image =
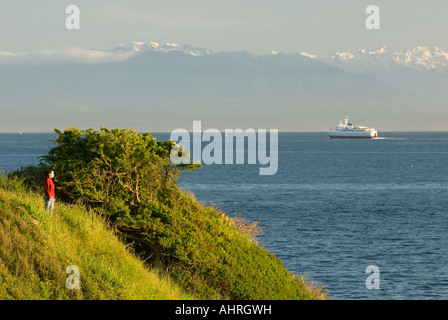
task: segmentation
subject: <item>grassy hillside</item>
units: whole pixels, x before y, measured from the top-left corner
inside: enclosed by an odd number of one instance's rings
[[[193,197],[182,193],[170,204],[161,204],[139,219],[133,219],[133,223],[113,229],[97,213],[82,206],[58,202],[53,214],[45,212],[41,195],[28,189],[23,184],[5,177],[0,178],[0,299],[253,299],[268,300],[322,299],[326,298],[325,291],[288,272],[279,259],[255,243],[251,234],[253,225],[227,216],[214,208],[201,205]],[[76,265],[80,271],[81,289],[66,289],[66,267]],[[136,247],[140,255],[133,253]],[[138,245],[131,248],[130,242]],[[147,230],[153,230],[153,234],[148,234]],[[138,230],[146,230],[142,235]]]
[[[23,184],[6,177],[0,177],[0,299],[249,299],[271,300],[284,299],[322,299],[327,297],[321,289],[288,272],[279,259],[254,242],[251,232],[253,225],[227,216],[215,208],[201,205],[192,197],[181,192],[170,204],[161,204],[130,224],[112,229],[106,220],[93,211],[82,206],[58,202],[53,214],[45,212],[41,195],[28,189]],[[76,265],[80,271],[81,288],[72,290],[66,289],[66,267]],[[133,253],[136,247],[140,255]],[[131,248],[130,242],[138,245]],[[146,230],[143,235],[139,230]]]
[[[281,260],[254,242],[250,232],[253,223],[242,223],[213,207],[203,205],[197,202],[192,194],[185,194],[181,191],[172,189],[171,192],[172,198],[165,203],[159,203],[141,217],[141,221],[134,217],[133,223],[126,223],[123,229],[130,241],[137,243],[148,250],[153,258],[161,259],[160,263],[167,266],[173,279],[183,287],[188,289],[200,296],[208,299],[283,300],[310,299],[323,297],[322,291],[309,292],[312,286],[286,270]]]
[[[81,206],[57,203],[57,210],[51,215],[44,211],[41,195],[26,190],[18,183],[0,176],[0,299],[191,299],[195,297],[181,289],[167,276],[161,276],[158,272],[148,269],[142,261],[132,254],[130,249],[117,238],[115,234],[99,216],[85,209]],[[80,276],[80,289],[67,290],[65,283],[68,276],[65,272],[69,265],[78,265]]]

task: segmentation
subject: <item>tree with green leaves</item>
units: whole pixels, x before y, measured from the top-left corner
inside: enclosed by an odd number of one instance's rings
[[[150,203],[158,201],[167,196],[184,170],[191,171],[201,166],[197,164],[174,164],[170,162],[170,152],[176,145],[172,140],[160,141],[148,133],[139,133],[132,129],[115,129],[111,130],[103,127],[98,132],[92,129],[82,130],[73,127],[62,131],[54,129],[58,136],[54,141],[56,145],[42,159],[46,166],[51,167],[57,174],[58,195],[67,201],[81,200],[90,206],[104,209],[113,218],[130,218],[133,212],[137,211],[142,203]]]

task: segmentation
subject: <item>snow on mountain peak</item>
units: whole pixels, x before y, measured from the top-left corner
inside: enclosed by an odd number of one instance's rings
[[[324,61],[333,64],[350,67],[374,69],[389,69],[395,66],[400,66],[413,69],[422,70],[432,70],[440,72],[448,71],[448,54],[438,47],[431,48],[422,46],[418,46],[409,49],[391,50],[384,46],[375,50],[371,50],[360,49],[355,52],[350,51],[340,52],[336,52],[329,56],[320,59]]]
[[[179,47],[179,44],[175,43],[172,43],[168,42],[167,41],[166,46],[170,47],[175,48]]]
[[[132,42],[131,46],[132,50],[137,51],[137,52],[141,50],[141,47],[146,43],[142,42]]]
[[[302,54],[300,55],[313,59],[317,59],[318,57],[316,55],[310,54],[306,52],[301,52],[298,54]]]
[[[392,68],[401,67],[425,71],[426,70],[433,70],[439,72],[448,72],[448,53],[437,47],[432,48],[424,46],[418,46],[407,49],[393,50],[384,46],[376,49],[363,49],[342,51],[338,51],[332,54],[320,57],[311,53],[303,51],[298,53],[302,56],[323,61],[334,65],[361,70],[389,70]],[[180,52],[194,56],[204,56],[213,53],[209,50],[172,42],[166,42],[162,44],[153,41],[147,42],[137,41],[139,42],[133,42],[128,46],[121,44],[115,50],[124,51],[131,51],[137,54],[148,51],[169,53],[170,52]],[[271,54],[276,55],[281,53],[272,49]]]
[[[393,59],[397,63],[403,66],[414,67],[412,68],[431,70],[440,71],[444,71],[448,70],[448,54],[442,51],[440,48],[436,47],[433,49],[426,47],[418,46],[411,49],[404,50],[394,53]]]
[[[342,61],[345,60],[350,60],[356,57],[349,51],[345,52],[335,52],[335,53],[331,58],[334,60]]]
[[[132,42],[127,48],[124,44],[120,44],[115,48],[116,50],[125,51],[127,50],[137,52],[153,51],[158,52],[166,52],[164,53],[175,51],[183,52],[183,53],[195,56],[199,56],[211,54],[211,51],[206,49],[200,48],[196,48],[188,45],[184,45],[172,42],[167,42],[164,44],[160,44],[156,42],[152,41],[147,43],[145,42],[140,41],[136,42]]]
[[[369,55],[382,54],[386,53],[388,50],[384,45],[383,47],[378,49],[374,51],[369,52]]]

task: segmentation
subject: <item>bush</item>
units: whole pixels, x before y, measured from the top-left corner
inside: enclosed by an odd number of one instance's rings
[[[27,166],[23,167],[18,170],[11,172],[7,175],[11,181],[17,180],[29,189],[36,192],[43,193],[44,187],[44,182],[47,177],[47,173],[50,168],[42,163],[37,166]]]
[[[56,129],[57,137],[55,141],[56,146],[50,150],[48,155],[42,157],[41,167],[51,167],[55,172],[59,198],[69,201],[82,200],[91,207],[101,208],[104,212],[108,212],[112,219],[132,219],[132,213],[138,212],[140,207],[143,203],[157,201],[166,196],[166,192],[175,182],[177,178],[183,170],[194,170],[199,165],[171,165],[169,156],[171,150],[176,144],[170,140],[158,141],[148,133],[141,134],[131,129],[116,129],[112,130],[102,127],[100,131],[88,130],[80,130],[76,128],[69,128],[62,132]]]

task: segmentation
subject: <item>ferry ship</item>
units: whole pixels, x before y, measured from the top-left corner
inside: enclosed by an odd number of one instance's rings
[[[348,115],[344,121],[341,120],[339,124],[336,128],[332,129],[327,129],[326,131],[329,138],[368,138],[366,139],[373,138],[377,138],[378,134],[376,129],[363,126],[355,125],[349,122]]]

